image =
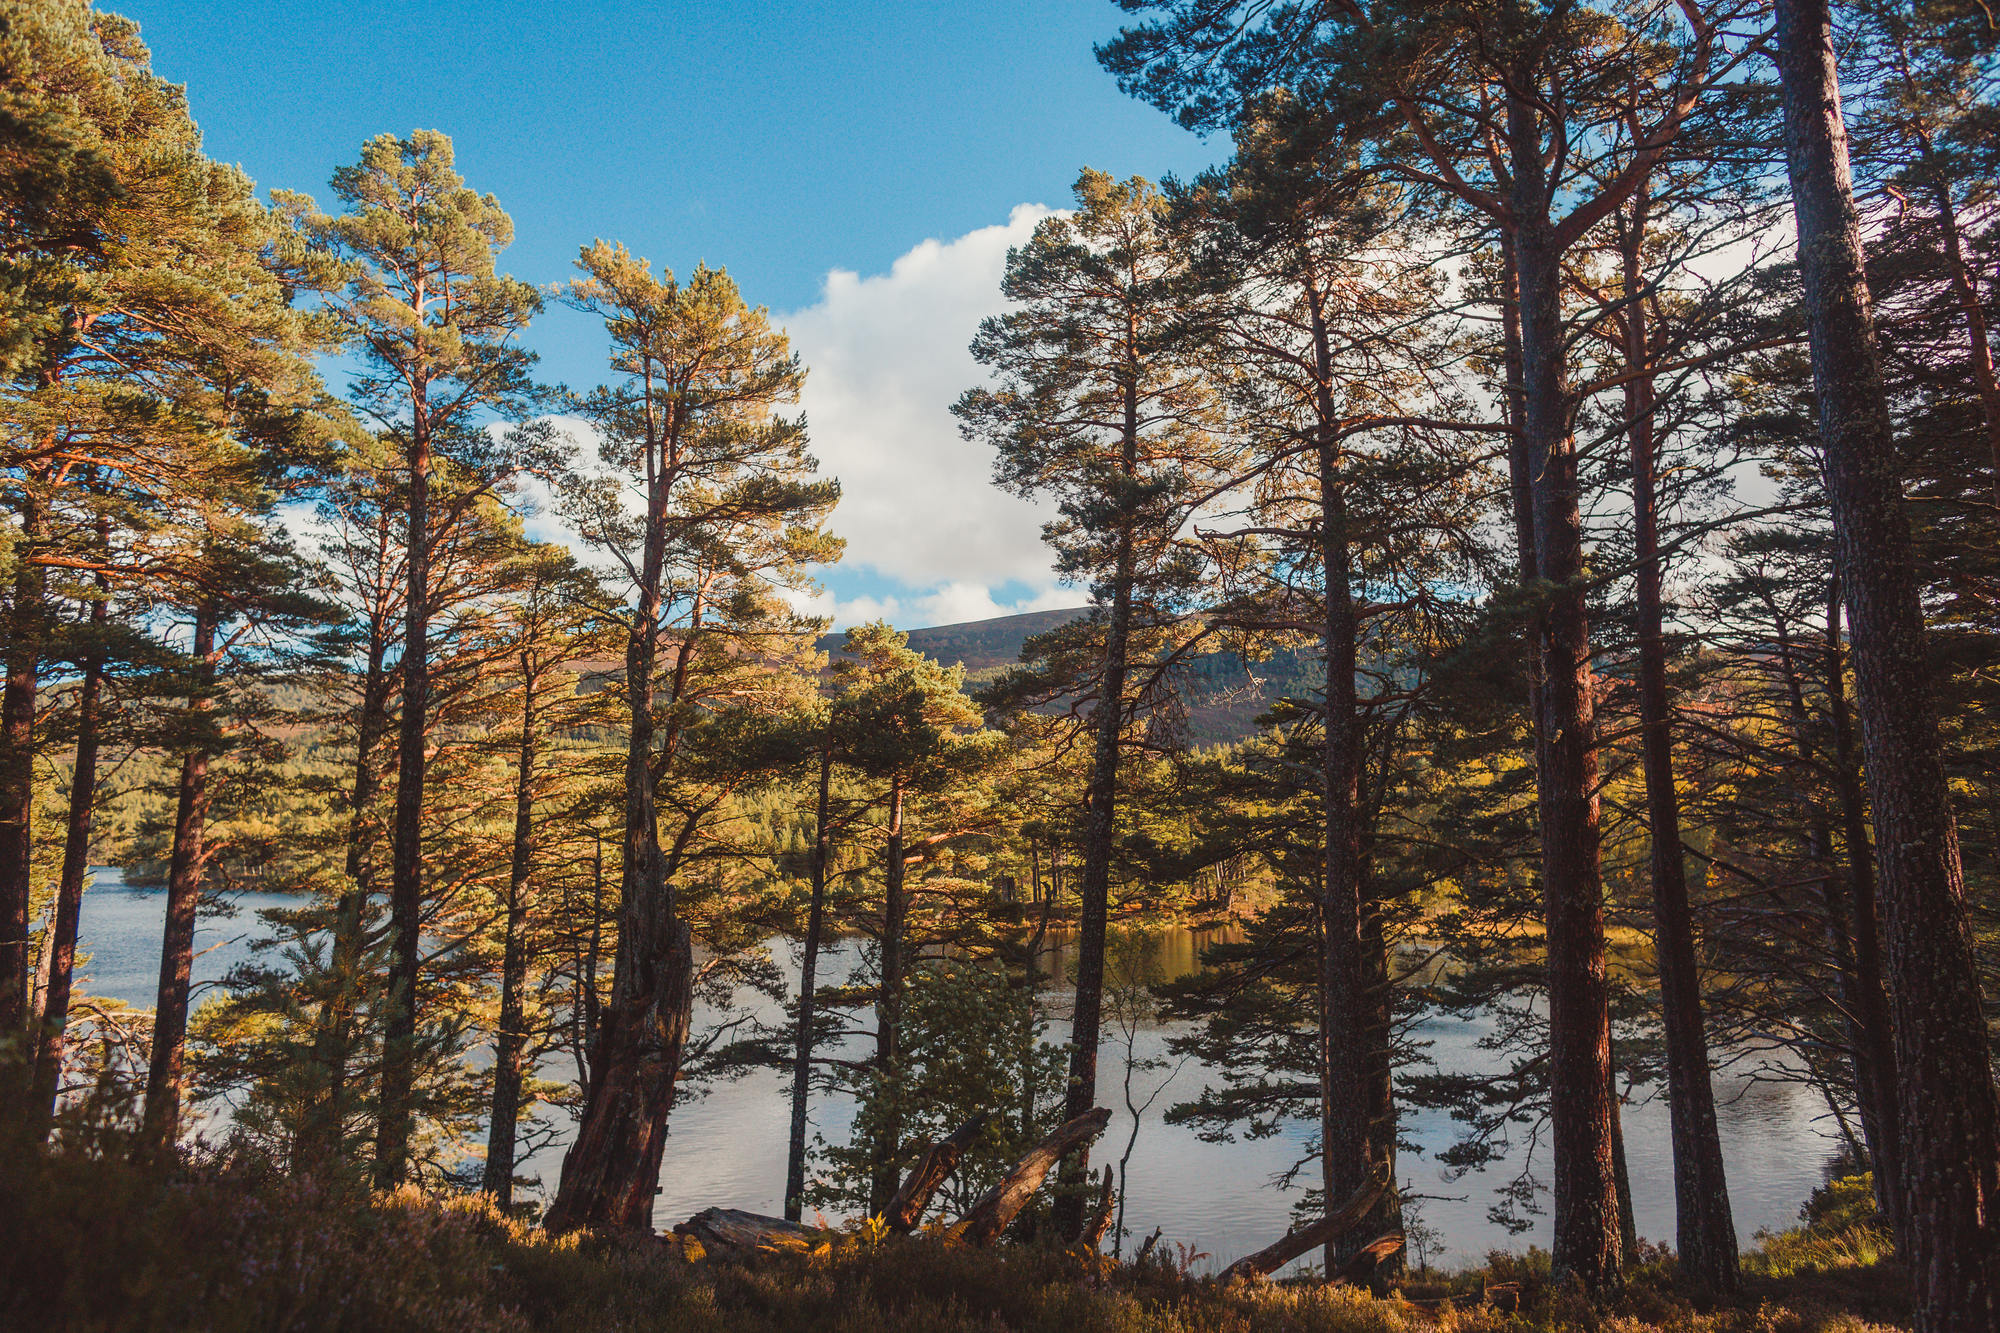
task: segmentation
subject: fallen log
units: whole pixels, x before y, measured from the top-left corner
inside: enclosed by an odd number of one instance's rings
[[[933,1144],[902,1184],[883,1214],[885,1224],[891,1232],[906,1234],[915,1229],[932,1197],[950,1175],[990,1118],[991,1112],[981,1111],[947,1137]]]
[[[1292,1232],[1272,1245],[1239,1259],[1220,1274],[1221,1281],[1265,1276],[1311,1250],[1322,1246],[1350,1229],[1366,1215],[1388,1187],[1388,1174],[1379,1172],[1337,1210],[1316,1222]]]
[[[1012,1169],[970,1208],[950,1230],[951,1237],[977,1245],[990,1244],[1001,1235],[1030,1200],[1054,1165],[1071,1151],[1090,1142],[1106,1128],[1111,1114],[1107,1108],[1097,1108],[1064,1124],[1021,1158]]]
[[[698,1241],[706,1251],[733,1250],[745,1251],[808,1248],[830,1239],[834,1233],[825,1229],[809,1227],[788,1220],[732,1209],[712,1207],[696,1214],[674,1228],[675,1234]]]

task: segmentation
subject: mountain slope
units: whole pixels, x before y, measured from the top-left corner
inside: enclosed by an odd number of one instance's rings
[[[1193,660],[1187,673],[1189,712],[1186,725],[1188,739],[1194,744],[1208,745],[1232,742],[1256,734],[1255,720],[1279,697],[1304,695],[1317,690],[1317,663],[1289,650],[1248,668],[1233,652],[1214,652]],[[1086,615],[1084,607],[1027,613],[978,621],[908,630],[909,646],[944,665],[961,664],[966,668],[968,688],[991,680],[1016,663],[1025,640]],[[837,655],[844,636],[832,633],[819,640],[821,649]]]

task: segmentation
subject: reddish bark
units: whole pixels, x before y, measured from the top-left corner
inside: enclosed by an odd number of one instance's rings
[[[1545,596],[1539,627],[1540,709],[1537,764],[1549,991],[1549,1084],[1554,1216],[1553,1260],[1557,1271],[1595,1288],[1616,1281],[1622,1265],[1613,1141],[1615,1108],[1610,1095],[1610,1036],[1601,885],[1597,747],[1576,450],[1560,308],[1562,246],[1547,220],[1548,182],[1539,176],[1539,139],[1533,110],[1516,98],[1509,120],[1517,143],[1515,255],[1519,288],[1523,379],[1521,428],[1533,491],[1536,572]]]
[[[7,631],[4,696],[0,696],[0,1041],[26,1037],[29,1008],[29,924],[31,892],[34,723],[44,630],[43,571],[30,557],[40,529],[39,510],[31,496],[24,504],[15,555],[19,558]]]
[[[50,964],[36,1047],[32,1110],[45,1134],[59,1094],[83,894],[87,877],[99,747],[100,705],[105,659],[102,643],[93,643],[84,658],[76,718],[77,736],[66,825],[64,851],[51,930]],[[107,619],[107,583],[101,572],[97,580],[99,596],[92,606],[89,620],[94,634],[102,635]]]
[[[170,862],[166,913],[142,1131],[146,1142],[154,1151],[169,1152],[178,1140],[181,1128],[184,1060],[197,907],[206,867],[205,822],[209,801],[209,751],[206,738],[198,736],[183,757],[178,786],[176,822]],[[208,688],[213,681],[216,613],[205,604],[196,610],[191,651],[196,667],[196,685],[189,707],[195,715],[209,711]]]
[[[402,694],[397,751],[397,785],[393,813],[390,906],[391,943],[375,1175],[377,1188],[393,1188],[405,1179],[413,1124],[416,1071],[417,994],[421,952],[423,863],[422,830],[429,708],[428,646],[430,541],[429,486],[432,461],[425,387],[415,388],[413,420],[406,449],[409,483],[405,545],[406,573],[404,642],[400,667]],[[416,305],[422,307],[421,288]]]

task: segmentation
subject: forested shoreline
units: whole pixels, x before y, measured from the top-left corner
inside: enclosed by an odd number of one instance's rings
[[[1580,1326],[1608,1317],[1731,1330],[1771,1301],[1800,1330],[1882,1317],[1935,1333],[2000,1325],[2000,1103],[1992,1068],[2000,870],[2000,399],[1990,325],[2000,301],[2000,28],[1975,0],[1601,0],[1597,3],[1135,0],[1096,59],[1125,92],[1218,144],[1218,166],[1158,182],[1092,170],[1007,258],[945,448],[991,459],[993,485],[1044,506],[1050,560],[1083,609],[1035,619],[1012,663],[942,661],[980,625],[925,640],[875,620],[829,635],[816,581],[842,558],[841,484],[813,455],[802,357],[723,266],[663,267],[616,239],[579,237],[573,274],[540,287],[505,271],[514,223],[435,129],[369,138],[318,197],[219,163],[131,21],[73,0],[0,0],[0,1112],[24,1264],[44,1195],[51,1270],[79,1301],[96,1228],[157,1277],[187,1230],[257,1250],[250,1212],[290,1208],[365,1266],[385,1235],[507,1276],[369,1287],[372,1315],[314,1310],[293,1327],[565,1322],[657,1290],[656,1320],[891,1319],[854,1292],[912,1273],[946,1274],[1006,1326]],[[1162,1021],[1216,1079],[1167,1114],[1223,1145],[1305,1125],[1292,1232],[1211,1265],[1125,1228],[1111,1110],[1131,1103],[1134,1025]],[[783,1217],[708,1211],[654,1240],[677,1104],[759,1068],[789,1086]],[[1797,1232],[1741,1250],[1718,1125],[1715,1071],[1750,1059],[1824,1103],[1826,1179]],[[1422,1203],[1398,1116],[1445,1109],[1463,1131],[1436,1165],[1464,1174],[1532,1145],[1492,1203],[1495,1260],[1444,1280],[1408,1258]],[[157,999],[147,1010],[85,993],[91,866],[110,862],[165,884]],[[1675,1234],[1637,1235],[1620,1107],[1655,1094],[1670,1108]],[[246,887],[291,895],[254,923],[255,955],[203,994],[193,983],[197,920]],[[546,382],[536,321],[556,305],[602,328],[600,384]],[[1429,1014],[1481,1015],[1500,1075],[1436,1062],[1417,1028]],[[1226,924],[1191,974],[1163,982],[1129,966],[1150,931]],[[1508,1238],[1546,1215],[1550,1252],[1507,1258]],[[855,1108],[844,1142],[813,1130],[834,1100]],[[522,1162],[556,1142],[560,1174],[536,1180]],[[143,1278],[157,1320],[186,1294]],[[227,1319],[279,1326],[260,1294]],[[836,942],[862,961],[829,981]]]

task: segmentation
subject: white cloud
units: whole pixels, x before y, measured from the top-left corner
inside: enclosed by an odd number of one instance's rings
[[[1025,203],[1013,209],[1007,221],[948,241],[925,240],[898,258],[888,273],[864,277],[846,269],[829,272],[817,303],[778,317],[809,369],[803,405],[823,473],[840,478],[844,493],[831,525],[847,542],[844,558],[829,574],[834,589],[790,600],[843,628],[879,618],[906,629],[1081,605],[1085,592],[1057,584],[1039,529],[1052,510],[1005,493],[991,483],[991,451],[962,439],[950,408],[962,392],[987,377],[968,352],[979,322],[1002,307],[1000,285],[1006,257],[1052,209]],[[530,537],[564,543],[589,563],[604,564],[562,520],[550,488],[535,476],[518,477],[509,497]],[[579,418],[549,418],[587,472],[596,468],[596,433]],[[310,512],[294,517],[304,537],[317,538]],[[628,487],[624,497],[637,513],[638,493]],[[1006,587],[1023,594],[1002,600]]]
[[[1030,612],[1075,607],[1083,602],[1084,594],[1073,588],[1058,587],[1051,579],[1047,586],[1023,598],[1004,602],[996,599],[988,586],[976,582],[952,581],[931,589],[907,594],[843,598],[827,590],[814,597],[792,599],[800,610],[831,618],[835,630],[875,620],[883,620],[902,629],[956,624]]]
[[[804,398],[814,449],[825,471],[844,483],[833,528],[848,541],[843,567],[869,570],[912,590],[889,598],[864,598],[850,604],[860,619],[879,612],[902,624],[945,623],[911,616],[974,619],[1030,608],[996,603],[991,590],[1012,582],[1035,589],[1029,600],[1061,606],[1082,600],[1075,590],[1058,591],[1039,532],[1047,512],[991,485],[991,452],[961,438],[949,407],[963,391],[986,377],[967,349],[981,319],[1000,308],[999,286],[1008,249],[1024,242],[1049,208],[1023,204],[1006,221],[949,241],[926,240],[897,259],[888,273],[865,277],[841,269],[829,273],[819,302],[780,318],[810,371]]]

